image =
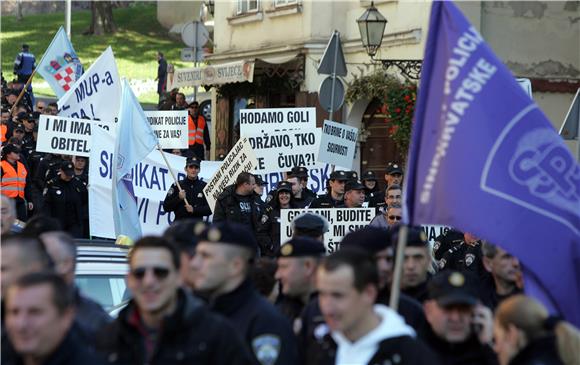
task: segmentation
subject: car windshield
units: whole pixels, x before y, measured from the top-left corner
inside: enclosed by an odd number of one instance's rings
[[[80,289],[82,294],[98,302],[107,312],[117,306],[130,297],[130,293],[126,285],[125,277],[121,275],[114,276],[96,275],[78,275],[75,279],[76,284]]]

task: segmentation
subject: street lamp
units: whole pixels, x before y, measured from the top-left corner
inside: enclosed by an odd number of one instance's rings
[[[419,79],[422,60],[401,60],[375,59],[376,54],[381,45],[386,25],[388,21],[374,6],[374,2],[371,2],[371,6],[357,20],[358,25],[361,36],[361,40],[366,51],[373,61],[381,62],[384,68],[388,69],[392,67],[397,67],[401,72],[405,76],[412,79]]]

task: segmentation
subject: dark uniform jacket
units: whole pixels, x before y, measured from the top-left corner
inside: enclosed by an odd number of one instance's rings
[[[253,356],[255,365],[294,365],[299,364],[296,340],[289,321],[270,303],[257,292],[250,280],[246,279],[240,286],[231,292],[216,298],[210,303],[210,308],[214,311],[223,315],[231,321],[239,332],[244,337]]]
[[[220,364],[226,365],[235,364],[249,364],[249,356],[244,347],[242,340],[236,333],[232,325],[222,317],[214,314],[198,299],[193,297],[180,289],[178,293],[178,300],[177,307],[174,313],[164,319],[160,330],[155,337],[150,335],[140,319],[133,300],[122,311],[114,322],[102,329],[97,336],[97,351],[104,355],[109,363],[120,364],[158,364],[163,365],[186,364],[205,364],[209,365]]]
[[[95,301],[81,294],[77,287],[75,290],[75,325],[77,328],[79,334],[85,338],[87,342],[93,344],[95,340],[97,332],[106,325],[112,322],[113,318]]]
[[[231,185],[226,187],[217,199],[212,222],[229,221],[248,225],[251,230],[256,233],[260,226],[260,220],[262,216],[263,204],[256,193],[246,196],[241,196],[235,193],[235,185]],[[250,209],[246,216],[247,219],[244,219],[242,209]]]
[[[422,303],[426,300],[428,299],[428,283],[429,279],[428,277],[425,281],[414,287],[408,287],[404,289],[401,289],[401,292],[410,297],[416,300],[420,303]]]
[[[206,185],[206,183],[198,179],[193,180],[188,178],[178,181],[181,188],[186,191],[186,198],[189,204],[193,206],[193,213],[186,212],[185,201],[179,198],[179,190],[174,182],[171,186],[163,203],[163,207],[166,212],[175,212],[175,219],[177,220],[189,218],[204,219],[202,217],[211,215],[211,210],[203,192]]]
[[[83,232],[83,207],[88,197],[86,187],[79,178],[73,177],[69,182],[62,180],[59,176],[47,182],[44,192],[44,202],[43,211],[46,215],[57,219],[60,223],[63,230],[68,232],[75,237],[81,237]]]
[[[321,195],[316,198],[310,205],[310,208],[343,208],[344,204],[343,200],[338,201],[333,199],[330,193],[326,193],[328,194]]]
[[[490,346],[481,344],[474,334],[466,342],[452,344],[438,337],[429,327],[421,337],[425,342],[437,356],[441,364],[450,365],[498,365],[497,356]]]
[[[477,283],[483,281],[488,274],[483,265],[483,254],[481,248],[481,244],[479,241],[473,246],[462,241],[461,244],[454,246],[442,255],[438,263],[440,270],[450,270],[459,271],[465,273],[470,273],[477,279]]]
[[[87,344],[80,338],[76,336],[73,330],[70,330],[64,339],[54,352],[43,362],[43,365],[104,365],[106,363],[102,357],[92,352]],[[10,343],[7,340],[2,347],[2,359],[1,363],[4,365],[19,365],[24,364],[23,360],[15,351]]]

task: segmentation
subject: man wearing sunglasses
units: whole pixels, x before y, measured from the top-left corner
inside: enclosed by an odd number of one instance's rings
[[[385,212],[376,216],[370,223],[369,226],[380,228],[388,229],[395,226],[399,224],[402,217],[402,208],[401,204],[397,203],[393,203],[392,205],[388,206]]]
[[[234,223],[224,222],[210,226],[201,234],[192,267],[196,270],[195,287],[196,291],[207,298],[213,311],[228,318],[247,342],[247,348],[251,351],[254,365],[290,365],[299,364],[296,340],[292,331],[290,321],[281,314],[274,306],[258,293],[249,276],[258,246],[253,234],[245,226]]]
[[[193,297],[180,288],[181,282],[179,272],[180,259],[173,245],[163,238],[150,236],[142,238],[136,242],[129,256],[130,271],[127,277],[127,284],[134,297],[115,321],[102,330],[97,341],[97,350],[104,354],[110,363],[122,364],[249,364],[249,358],[242,341],[230,323],[211,313],[201,301]]]
[[[192,218],[200,220],[207,216],[211,215],[211,210],[203,192],[206,184],[198,178],[201,160],[196,157],[191,157],[186,159],[185,173],[186,171],[186,178],[179,181],[179,187],[174,183],[170,188],[163,203],[163,207],[166,212],[175,212],[175,219],[178,220]]]

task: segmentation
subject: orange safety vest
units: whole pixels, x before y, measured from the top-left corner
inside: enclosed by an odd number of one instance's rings
[[[203,135],[205,127],[205,120],[202,115],[198,115],[197,120],[197,127],[194,123],[190,114],[188,117],[188,145],[191,146],[197,144],[204,145],[204,140]]]
[[[2,125],[0,126],[1,130],[1,141],[2,143],[6,142],[7,139],[6,138],[7,131],[8,129],[6,125]]]
[[[7,160],[1,161],[1,165],[3,173],[0,184],[2,194],[10,198],[14,198],[19,197],[24,199],[24,190],[26,183],[27,170],[21,162],[17,162],[17,171]]]

